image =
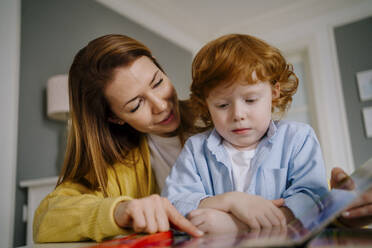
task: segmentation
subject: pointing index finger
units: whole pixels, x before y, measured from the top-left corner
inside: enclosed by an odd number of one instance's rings
[[[167,214],[169,221],[179,229],[182,231],[184,231],[195,237],[199,237],[203,235],[204,233],[196,227],[188,220],[183,216],[175,209],[173,205],[169,204],[167,210]]]

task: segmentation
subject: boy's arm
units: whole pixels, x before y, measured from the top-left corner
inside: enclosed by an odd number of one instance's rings
[[[284,225],[287,223],[284,214],[279,209],[284,203],[283,199],[279,199],[270,201],[256,195],[252,195],[241,192],[229,192],[211,197],[209,197],[200,201],[199,208],[211,208],[233,214],[238,220],[246,224],[252,229],[257,229],[261,228]]]
[[[221,234],[238,232],[245,229],[248,229],[249,227],[238,219],[233,215],[229,213],[212,208],[200,208],[190,212],[187,217],[198,229],[208,234],[214,234],[223,233]]]
[[[205,189],[198,172],[194,158],[194,153],[190,139],[186,143],[174,165],[168,177],[167,177],[165,186],[162,192],[162,196],[168,198],[169,200],[176,208],[181,214],[185,216],[191,211],[198,208],[200,201],[205,198],[212,195],[207,195]]]
[[[325,172],[325,168],[319,143],[314,132],[311,128],[302,143],[300,142],[289,163],[287,182],[287,188],[282,195],[285,200],[285,206],[288,207],[296,218],[300,218],[303,214],[305,210],[315,203],[320,205],[320,196],[326,192],[327,192],[328,188]]]

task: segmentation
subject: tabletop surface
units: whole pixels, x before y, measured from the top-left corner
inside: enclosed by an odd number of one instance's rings
[[[226,236],[222,234],[218,236],[208,237],[197,239],[193,239],[188,236],[178,236],[180,239],[173,235],[168,232],[164,233],[159,233],[151,235],[135,235],[135,239],[130,239],[129,245],[132,241],[137,243],[133,246],[124,244],[123,240],[128,240],[128,237],[123,237],[102,243],[88,242],[56,243],[35,244],[23,246],[17,248],[65,248],[69,247],[73,248],[84,247],[103,247],[107,248],[114,247],[119,247],[122,243],[123,248],[132,247],[139,247],[148,246],[150,241],[166,241],[166,243],[159,243],[159,247],[179,247],[172,244],[179,244],[185,248],[203,247],[214,248],[228,247],[235,247],[236,242],[226,243],[226,239],[221,237]],[[309,242],[303,245],[302,247],[313,248],[321,248],[325,247],[329,248],[334,247],[372,247],[372,229],[326,229],[316,236]],[[139,243],[135,241],[139,240],[146,241]],[[239,247],[244,247],[241,242]],[[182,243],[178,243],[181,239]],[[157,247],[154,245],[150,247]],[[217,242],[211,241],[211,239]]]

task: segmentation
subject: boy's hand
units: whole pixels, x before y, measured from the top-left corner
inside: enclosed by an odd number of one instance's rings
[[[226,212],[211,208],[200,208],[190,212],[187,217],[191,222],[194,225],[200,230],[204,232],[209,234],[224,233],[233,233],[243,229],[247,229],[248,226],[241,222],[234,216]]]
[[[227,193],[207,198],[202,200],[198,208],[214,208],[223,211],[231,213],[236,217],[242,222],[246,224],[250,229],[269,228],[275,226],[286,225],[286,219],[283,213],[279,209],[284,203],[283,199],[274,200],[274,201],[267,200],[259,196],[246,194],[241,192],[229,192]]]
[[[252,229],[266,228],[270,228],[274,226],[286,225],[286,220],[284,214],[280,211],[278,207],[274,205],[272,201],[263,198],[259,196],[253,195],[249,195],[244,193],[238,192],[234,192],[235,194],[231,195],[233,204],[232,203],[231,211],[237,218],[248,225]]]

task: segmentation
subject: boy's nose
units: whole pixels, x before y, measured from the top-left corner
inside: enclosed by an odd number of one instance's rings
[[[239,106],[237,106],[239,104],[235,104],[237,105],[235,107],[234,105],[233,120],[236,121],[241,121],[245,119],[244,114],[242,110]]]
[[[234,121],[240,121],[244,120],[244,117],[242,116],[234,116]]]

